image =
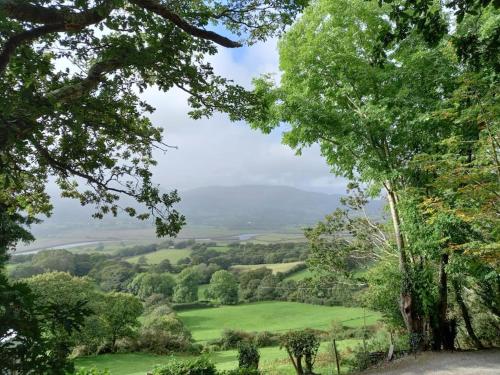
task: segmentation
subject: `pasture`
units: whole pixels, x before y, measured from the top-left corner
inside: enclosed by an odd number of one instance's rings
[[[191,357],[186,355],[167,355],[163,356],[144,353],[120,353],[116,354],[107,354],[77,358],[76,363],[76,367],[96,368],[101,370],[108,369],[112,375],[144,375],[156,366],[161,365],[166,363],[175,357],[187,359]],[[285,351],[276,347],[259,348],[259,351],[261,356],[260,367],[266,374],[294,374],[293,368],[289,361]],[[237,350],[229,350],[227,351],[215,352],[208,354],[209,358],[214,362],[219,370],[229,370],[238,367]],[[330,349],[331,343],[327,342],[323,342],[320,347],[316,369],[323,373],[333,370],[333,362]],[[349,347],[353,347],[359,344],[359,340],[344,340],[338,342],[337,346],[339,350],[344,350]]]
[[[265,264],[247,265],[235,265],[231,267],[231,269],[239,272],[252,270],[265,267],[271,269],[275,275],[277,272],[286,272],[298,265],[305,263],[302,261],[296,261],[298,262],[280,263],[269,263]]]
[[[365,318],[367,326],[376,323],[380,318],[380,314],[372,311],[361,308],[334,306],[323,306],[291,302],[270,301],[213,308],[196,309],[179,312],[178,315],[192,333],[195,340],[202,342],[219,338],[224,329],[233,329],[256,332],[261,331],[283,332],[296,329],[311,328],[322,330],[329,330],[332,321],[342,322],[343,326],[354,327],[362,326]]]
[[[299,281],[309,277],[313,277],[313,273],[308,269],[304,269],[293,273],[285,278],[285,280],[290,280]]]

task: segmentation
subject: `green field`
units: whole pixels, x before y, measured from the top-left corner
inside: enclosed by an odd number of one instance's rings
[[[205,341],[219,338],[224,329],[235,329],[247,331],[266,331],[280,332],[295,329],[312,328],[326,330],[331,326],[332,321],[340,321],[344,326],[355,327],[363,325],[364,308],[341,307],[337,306],[332,307],[298,303],[294,302],[283,302],[273,301],[271,302],[262,302],[232,306],[225,306],[216,308],[196,309],[179,312],[178,316],[186,325],[192,333],[195,340],[200,341]],[[366,310],[366,325],[374,324],[380,317],[378,313]]]
[[[144,256],[149,264],[158,264],[163,260],[168,259],[172,264],[176,264],[178,260],[184,258],[189,257],[191,253],[191,249],[163,249],[154,252],[128,258],[127,261],[131,263],[136,263],[141,256]]]
[[[271,269],[275,275],[277,272],[285,272],[300,264],[305,263],[302,261],[296,261],[298,262],[280,263],[272,263],[274,264],[269,263],[265,264],[249,265],[235,265],[231,267],[232,270],[241,271],[245,271],[252,270],[265,267]]]
[[[76,360],[76,367],[96,368],[101,370],[108,369],[112,375],[144,375],[157,365],[165,364],[175,356],[160,356],[144,353],[121,353],[119,354],[108,354],[78,358]],[[261,356],[260,367],[266,374],[294,374],[292,366],[289,362],[285,351],[277,347],[259,348],[259,350]],[[227,370],[236,368],[238,366],[236,350],[229,350],[209,354],[209,358],[214,362],[219,370]],[[321,345],[318,357],[316,369],[321,373],[326,373],[333,369],[333,363],[329,353],[331,344],[324,341]],[[338,349],[343,350],[348,347],[355,347],[359,342],[359,340],[343,340],[338,343]],[[175,355],[179,358],[189,358],[189,356],[181,356]]]
[[[305,270],[301,270],[290,275],[285,278],[286,280],[290,280],[299,281],[309,277],[313,277],[313,273],[308,269],[303,269]]]

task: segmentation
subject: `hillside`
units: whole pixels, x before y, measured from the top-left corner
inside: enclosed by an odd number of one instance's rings
[[[206,187],[180,192],[182,200],[178,206],[179,211],[186,216],[188,225],[218,227],[242,230],[275,230],[287,227],[297,227],[316,222],[340,206],[340,199],[343,195],[309,192],[286,186],[277,186],[250,185],[230,187]],[[115,218],[107,217],[103,220],[95,220],[91,218],[92,210],[87,207],[81,207],[78,202],[65,199],[55,199],[54,204],[54,213],[51,218],[45,219],[44,223],[34,226],[34,233],[38,235],[75,228],[92,228],[92,230],[135,228],[148,228],[150,224],[139,222],[122,214]],[[381,215],[383,201],[373,201],[368,206],[368,213],[374,216]]]

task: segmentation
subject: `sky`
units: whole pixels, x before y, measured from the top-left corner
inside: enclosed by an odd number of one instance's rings
[[[209,119],[192,120],[188,115],[187,95],[177,88],[165,93],[150,88],[141,97],[157,109],[151,116],[153,123],[164,128],[164,141],[179,148],[163,153],[158,151],[155,156],[158,164],[154,171],[154,180],[166,189],[176,188],[182,190],[206,186],[265,185],[286,185],[310,191],[329,193],[345,193],[345,181],[331,174],[316,145],[304,151],[301,156],[296,156],[294,151],[287,146],[281,144],[281,134],[283,130],[279,129],[268,135],[252,129],[243,122],[231,123],[226,115],[218,114]],[[235,49],[219,48],[219,53],[210,59],[216,73],[230,79],[243,86],[250,87],[252,78],[264,73],[275,73],[279,77],[277,44],[277,40],[273,39],[266,42]]]

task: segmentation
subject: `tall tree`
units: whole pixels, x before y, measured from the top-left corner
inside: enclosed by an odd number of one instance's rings
[[[275,85],[269,76],[255,81],[255,91],[261,99],[260,105],[250,119],[253,126],[267,132],[286,121],[290,128],[284,135],[283,141],[298,151],[314,143],[319,143],[323,155],[336,174],[370,183],[372,187],[385,189],[389,203],[403,281],[400,302],[400,308],[409,332],[421,333],[423,322],[412,284],[411,265],[414,260],[401,226],[401,214],[398,207],[403,192],[409,186],[425,183],[426,174],[416,169],[411,163],[414,154],[435,148],[435,141],[452,130],[445,121],[428,115],[453,91],[456,64],[449,46],[444,42],[436,48],[430,48],[417,36],[409,37],[384,52],[389,57],[380,65],[372,47],[378,43],[377,31],[390,27],[389,8],[362,1],[318,1],[307,8],[303,15],[284,36],[280,43],[280,67],[282,74],[279,86]]]

